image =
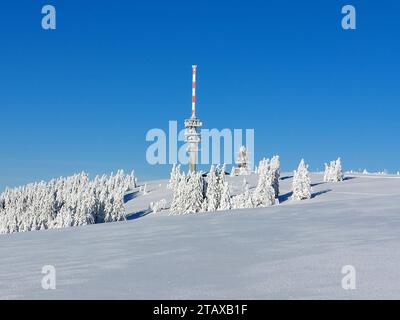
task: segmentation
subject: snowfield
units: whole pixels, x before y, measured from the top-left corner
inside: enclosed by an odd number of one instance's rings
[[[400,299],[400,178],[396,176],[347,175],[345,181],[337,183],[323,183],[323,174],[310,174],[313,187],[313,199],[298,201],[290,201],[292,174],[281,174],[280,204],[272,207],[169,216],[167,212],[149,213],[149,203],[165,198],[169,203],[173,195],[166,188],[167,181],[154,181],[147,184],[148,195],[138,191],[125,197],[128,221],[41,231],[0,235],[0,299],[327,299]],[[44,265],[53,265],[56,269],[56,290],[43,290],[41,284],[43,276],[41,272]],[[346,264],[356,268],[356,290],[343,290],[341,283],[344,276],[341,271]],[[234,187],[234,194],[241,191],[243,177],[227,178]],[[257,175],[247,178],[253,188],[257,182]]]

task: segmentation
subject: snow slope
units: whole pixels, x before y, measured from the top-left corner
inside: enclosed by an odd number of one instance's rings
[[[179,216],[168,216],[165,212],[148,214],[148,203],[163,198],[170,199],[171,193],[165,188],[166,181],[148,182],[149,194],[144,195],[140,192],[127,197],[126,211],[130,214],[128,221],[64,229],[0,235],[0,299],[159,299],[200,299],[251,298],[262,299],[385,298],[400,299],[400,178],[393,176],[376,176],[354,175],[339,183],[322,183],[322,174],[311,174],[314,197],[310,200],[295,202],[289,200],[292,177],[284,174],[281,183],[281,204],[273,207]],[[57,289],[44,291],[41,286],[43,265],[54,265],[57,273]],[[343,265],[353,265],[356,269],[356,290],[344,290],[341,286]],[[240,191],[243,178],[234,178],[229,182],[234,184],[236,192]],[[248,180],[254,187],[257,177],[252,176]]]

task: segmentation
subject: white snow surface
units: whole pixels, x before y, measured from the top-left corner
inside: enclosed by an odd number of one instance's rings
[[[313,199],[298,201],[289,200],[293,174],[282,174],[280,204],[265,208],[247,209],[172,216],[166,212],[148,213],[149,203],[165,198],[169,203],[172,195],[166,187],[167,181],[147,182],[148,195],[138,191],[126,204],[127,221],[61,229],[0,235],[0,299],[400,299],[400,178],[395,176],[348,175],[344,182],[323,183],[323,174],[310,174],[313,187]],[[41,284],[43,276],[41,272],[44,265],[53,265],[56,269],[56,290],[43,290]],[[356,268],[356,290],[344,290],[340,284],[344,275],[340,271],[347,264]],[[243,177],[229,178],[229,183],[234,185],[233,195],[241,191]],[[256,175],[245,177],[253,189],[257,181]]]

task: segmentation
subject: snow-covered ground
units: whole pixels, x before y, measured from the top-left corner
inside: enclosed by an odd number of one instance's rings
[[[322,174],[311,174],[314,197],[310,200],[295,202],[289,200],[292,179],[290,174],[282,174],[280,204],[272,207],[178,216],[169,216],[166,212],[148,214],[149,202],[164,198],[170,201],[172,193],[166,189],[166,181],[149,182],[147,186],[149,194],[133,193],[126,205],[129,221],[53,230],[0,235],[0,298],[5,299],[184,299],[313,299],[336,298],[352,299],[361,298],[400,298],[400,178],[395,176],[350,175],[341,183],[322,183]],[[53,265],[56,269],[56,290],[44,290],[41,285],[43,265]],[[341,270],[347,264],[356,268],[356,290],[344,290],[341,285],[342,275]],[[242,178],[231,178],[237,192],[241,190]],[[247,180],[254,186],[258,177],[252,176]]]

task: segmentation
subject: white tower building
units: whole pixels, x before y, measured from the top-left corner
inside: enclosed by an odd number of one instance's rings
[[[239,175],[249,175],[251,174],[250,163],[248,155],[248,151],[246,147],[245,146],[241,146],[239,150],[236,162],[237,166],[238,167],[233,167],[232,170],[231,174],[232,176]]]
[[[196,70],[197,66],[192,64],[192,114],[190,119],[185,119],[185,126],[186,130],[185,134],[186,140],[188,144],[187,150],[189,157],[189,172],[195,172],[196,170],[197,159],[198,149],[198,145],[200,142],[200,135],[196,130],[202,126],[202,122],[196,118]]]

